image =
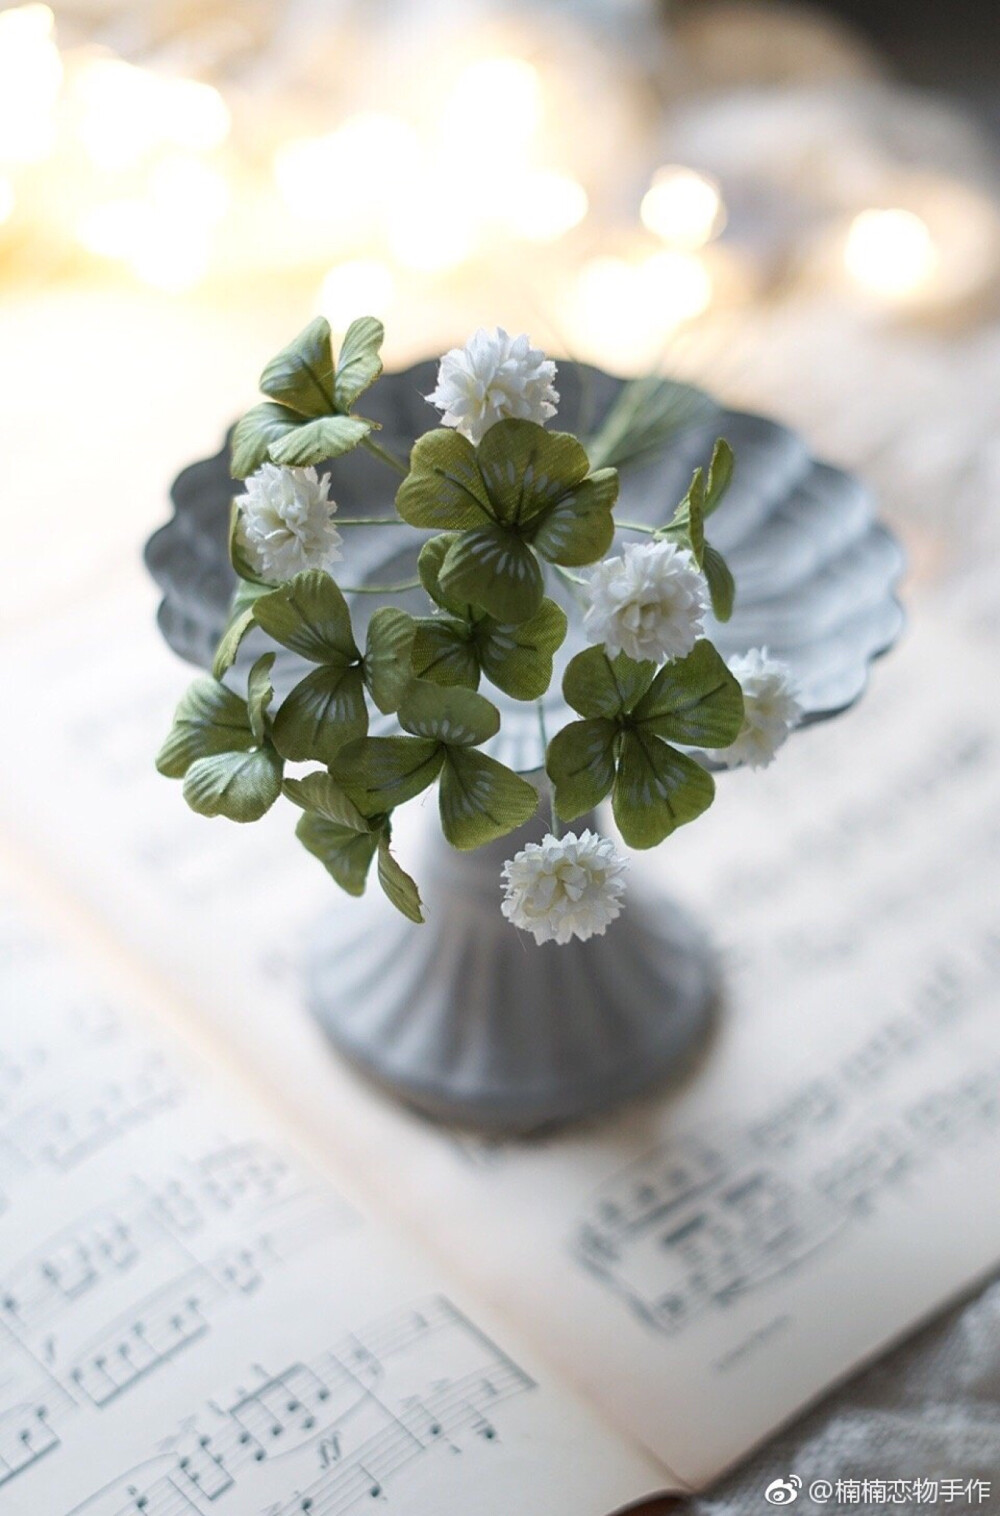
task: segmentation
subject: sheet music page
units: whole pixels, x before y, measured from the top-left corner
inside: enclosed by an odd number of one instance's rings
[[[683,1087],[601,1122],[534,1144],[488,1144],[422,1123],[371,1091],[330,1055],[304,1010],[295,971],[301,930],[332,903],[321,870],[295,847],[285,815],[248,829],[200,821],[153,771],[150,757],[186,677],[143,629],[150,598],[130,590],[95,614],[71,647],[56,627],[9,649],[9,697],[34,702],[35,753],[18,755],[6,801],[7,825],[173,981],[283,1095],[293,1112],[449,1264],[620,1428],[692,1485],[702,1485],[817,1395],[1000,1262],[1000,1215],[993,1201],[1000,1143],[997,901],[991,872],[1000,833],[1000,723],[992,662],[928,616],[875,674],[870,697],[838,722],[798,734],[769,772],[723,776],[717,805],[705,820],[633,870],[632,889],[653,878],[710,918],[726,969],[727,999],[711,1049]]]
[[[404,1256],[293,1149],[285,1133],[240,1088],[225,1089],[170,1038],[96,986],[28,922],[11,886],[0,898],[0,1510],[16,1516],[334,1516],[383,1510],[413,1516],[466,1516],[469,1510],[599,1516],[664,1483],[662,1474],[627,1450],[494,1338],[431,1270]]]

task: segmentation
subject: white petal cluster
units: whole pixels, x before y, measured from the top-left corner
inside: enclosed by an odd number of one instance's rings
[[[602,644],[611,658],[623,652],[635,660],[672,661],[689,655],[704,630],[703,622],[709,606],[708,587],[692,553],[670,541],[626,545],[622,556],[610,557],[596,566],[587,584],[589,604],[582,624],[591,643]]]
[[[712,756],[728,768],[744,765],[757,769],[768,766],[781,746],[800,720],[802,715],[790,669],[783,661],[769,656],[767,648],[749,650],[747,654],[729,659],[729,667],[742,687],[745,710],[744,724],[735,742],[728,748],[713,752]]]
[[[505,864],[502,875],[506,892],[501,908],[504,916],[516,926],[531,933],[539,944],[551,941],[566,945],[574,936],[585,941],[593,935],[601,935],[621,911],[627,864],[616,852],[612,842],[586,830],[578,837],[571,832],[558,839],[550,833],[539,843],[530,843]]]
[[[476,446],[493,423],[508,417],[543,423],[555,415],[559,396],[553,386],[557,366],[541,350],[532,348],[527,334],[511,338],[501,327],[493,331],[478,329],[463,347],[449,350],[440,361],[436,389],[426,398],[443,412],[443,425],[455,428]]]
[[[306,569],[325,569],[340,559],[341,537],[333,522],[337,504],[329,499],[330,476],[319,477],[314,467],[296,468],[264,463],[245,483],[245,493],[237,498],[240,515],[238,538],[252,568],[269,582],[285,582]]]

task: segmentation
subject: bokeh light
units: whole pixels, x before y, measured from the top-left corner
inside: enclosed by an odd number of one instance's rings
[[[658,170],[641,204],[641,218],[645,226],[673,248],[694,252],[709,242],[724,226],[725,212],[719,188],[713,181],[691,169],[678,166],[667,166]]]
[[[0,161],[9,164],[30,164],[43,159],[52,149],[55,137],[54,111],[63,80],[63,64],[54,39],[54,18],[50,8],[43,4],[30,4],[0,11]]]
[[[904,209],[867,209],[855,217],[848,232],[844,248],[844,262],[849,273],[864,290],[889,298],[905,298],[919,292],[927,283],[937,267],[938,253],[926,222],[914,212]]]

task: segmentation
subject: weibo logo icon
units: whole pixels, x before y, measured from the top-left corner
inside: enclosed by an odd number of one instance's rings
[[[771,1482],[764,1492],[764,1497],[767,1502],[776,1506],[786,1506],[795,1502],[802,1487],[802,1480],[797,1476],[793,1475],[786,1479],[778,1478]]]

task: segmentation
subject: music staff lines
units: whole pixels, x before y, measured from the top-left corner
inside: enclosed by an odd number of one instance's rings
[[[655,1150],[606,1183],[577,1227],[570,1246],[577,1262],[627,1303],[645,1324],[662,1333],[677,1334],[705,1311],[718,1308],[798,1266],[817,1249],[833,1243],[845,1228],[873,1212],[890,1189],[916,1179],[925,1167],[1000,1126],[999,1065],[964,1075],[899,1104],[881,1103],[876,1118],[860,1116],[829,1078],[805,1086],[768,1116],[717,1140],[693,1132]]]
[[[56,1439],[55,1420],[81,1408],[101,1410],[205,1336],[216,1313],[232,1300],[255,1294],[273,1272],[318,1243],[356,1224],[355,1213],[265,1143],[219,1144],[189,1160],[157,1182],[132,1181],[114,1203],[89,1212],[42,1243],[0,1279],[0,1323],[10,1342],[0,1336],[0,1420],[26,1406],[6,1453],[0,1436],[0,1459],[6,1458],[6,1478],[30,1466],[44,1424],[48,1438]],[[35,1391],[35,1364],[45,1377]],[[53,1383],[64,1393],[57,1406]]]
[[[134,1471],[69,1514],[73,1516],[208,1516],[219,1511],[244,1516],[249,1498],[262,1498],[273,1516],[344,1516],[374,1498],[401,1488],[405,1467],[437,1450],[458,1457],[472,1440],[488,1444],[501,1437],[495,1413],[505,1402],[534,1388],[534,1381],[443,1297],[435,1297],[373,1321],[309,1363],[292,1363],[275,1375],[257,1367],[257,1382],[210,1402],[197,1419],[201,1426],[175,1439],[169,1462],[158,1461],[155,1472]],[[283,1486],[286,1493],[268,1506],[268,1494]],[[281,1486],[272,1482],[280,1468]]]

